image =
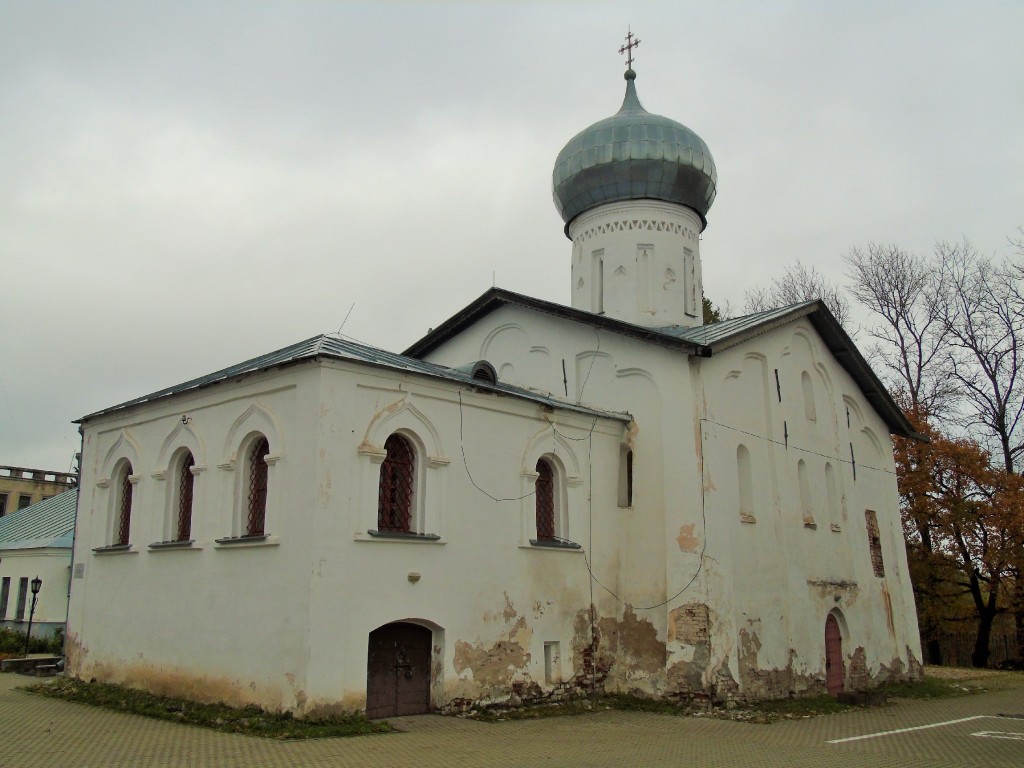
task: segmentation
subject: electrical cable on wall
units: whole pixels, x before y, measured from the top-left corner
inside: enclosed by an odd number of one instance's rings
[[[818,452],[789,443],[789,444],[728,425],[717,422],[710,419],[701,418],[699,422],[724,428],[766,442],[785,448],[824,458],[837,463],[855,466],[859,469],[866,469],[893,475],[897,475],[895,471],[854,462],[850,460]]]

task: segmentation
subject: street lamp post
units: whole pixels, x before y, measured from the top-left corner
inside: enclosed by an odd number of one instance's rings
[[[32,601],[30,608],[30,616],[26,636],[25,647],[23,656],[27,658],[29,650],[29,644],[32,626],[38,595],[41,589],[42,581],[37,575],[31,582]]]

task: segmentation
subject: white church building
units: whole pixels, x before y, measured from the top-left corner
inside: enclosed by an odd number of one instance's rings
[[[203,700],[253,704],[308,716],[361,708],[371,717],[460,709],[471,702],[559,697],[597,690],[715,701],[850,690],[920,675],[918,626],[902,537],[890,434],[914,437],[908,422],[832,314],[817,300],[703,326],[700,239],[716,191],[716,169],[706,144],[687,127],[642,108],[630,68],[621,110],[570,139],[554,164],[553,191],[571,246],[571,307],[492,288],[399,355],[324,335],[81,418],[83,454],[67,638],[68,673]]]

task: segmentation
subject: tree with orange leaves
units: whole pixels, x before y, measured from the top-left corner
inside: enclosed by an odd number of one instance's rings
[[[987,666],[992,625],[998,615],[1009,610],[1015,587],[1015,570],[1020,558],[1020,545],[1024,538],[1024,479],[993,465],[989,453],[972,440],[947,438],[925,420],[909,414],[916,427],[931,439],[927,444],[898,440],[896,456],[908,557],[922,624],[944,625],[961,618],[965,606],[970,606],[977,629],[972,662],[977,668]]]

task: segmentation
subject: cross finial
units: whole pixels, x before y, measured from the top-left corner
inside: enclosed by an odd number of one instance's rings
[[[619,50],[620,55],[625,53],[627,56],[627,68],[632,69],[633,60],[632,49],[638,47],[641,41],[633,35],[629,26],[626,38],[627,43],[621,46]]]

